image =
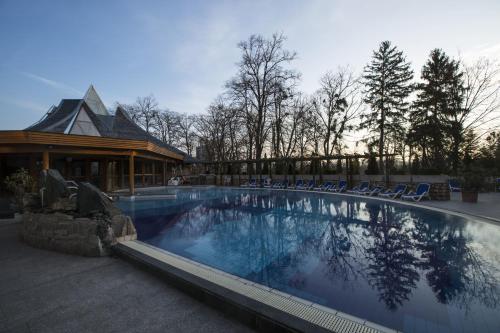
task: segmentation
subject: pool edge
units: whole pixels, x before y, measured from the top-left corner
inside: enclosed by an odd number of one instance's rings
[[[342,333],[361,332],[365,333],[388,332],[398,332],[371,322],[311,302],[235,276],[139,241],[125,241],[117,244],[114,249],[118,255],[141,265],[159,274],[180,289],[200,300],[236,318],[246,324],[261,331],[308,332],[335,332]]]

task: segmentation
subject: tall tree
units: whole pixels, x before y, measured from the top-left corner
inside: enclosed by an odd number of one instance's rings
[[[135,103],[126,109],[130,114],[133,120],[143,127],[148,133],[152,130],[154,122],[159,110],[158,107],[158,103],[153,95],[142,97],[138,97]]]
[[[366,93],[365,102],[372,108],[367,112],[361,115],[362,119],[360,126],[361,129],[368,129],[374,136],[370,139],[378,145],[379,163],[380,170],[384,170],[384,164],[382,156],[386,149],[387,141],[393,140],[397,140],[405,130],[404,125],[409,104],[407,98],[412,91],[411,81],[413,78],[413,72],[410,67],[410,63],[406,61],[402,51],[400,51],[388,41],[384,41],[380,45],[379,49],[373,52],[372,61],[365,67],[364,72],[363,79],[366,89]]]
[[[168,144],[176,146],[179,146],[180,136],[180,115],[172,110],[167,109],[155,112],[155,116],[153,119],[153,123],[154,133],[159,139]]]
[[[193,115],[184,114],[180,114],[179,117],[179,121],[178,123],[180,144],[181,148],[185,149],[187,154],[192,155],[193,151],[193,148],[195,144],[196,137],[194,131],[194,126],[196,122],[197,117]]]
[[[259,35],[253,35],[246,41],[242,41],[238,45],[242,53],[242,58],[238,65],[238,72],[235,78],[227,83],[227,87],[244,107],[245,114],[253,142],[255,158],[259,160],[262,156],[265,145],[270,129],[270,116],[274,102],[273,98],[280,95],[280,91],[287,91],[289,87],[294,85],[299,76],[297,72],[285,67],[296,58],[296,53],[284,49],[285,36],[281,34],[274,34],[269,40]],[[257,163],[258,173],[260,168],[260,163]]]
[[[419,145],[422,151],[422,165],[427,168],[431,168],[441,172],[447,171],[446,162],[444,151],[449,153],[453,171],[457,171],[459,158],[459,148],[463,140],[463,124],[459,120],[463,110],[463,98],[464,94],[463,77],[459,62],[451,59],[441,49],[435,49],[431,51],[429,59],[423,67],[421,76],[422,82],[417,85],[417,97],[411,114],[412,124],[410,135],[411,140]]]

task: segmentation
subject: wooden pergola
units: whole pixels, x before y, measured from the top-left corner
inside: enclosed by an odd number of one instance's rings
[[[335,160],[345,162],[345,173],[348,184],[352,186],[353,168],[353,160],[363,159],[367,159],[371,157],[378,157],[394,156],[397,154],[359,154],[355,153],[349,154],[325,155],[294,157],[279,157],[255,159],[230,160],[224,161],[197,161],[197,164],[201,164],[206,168],[215,168],[217,176],[222,177],[225,173],[223,171],[230,167],[231,171],[231,176],[235,175],[234,170],[238,170],[237,175],[241,177],[241,165],[247,165],[247,174],[249,178],[255,176],[261,181],[264,176],[273,178],[271,163],[285,165],[283,175],[287,180],[290,175],[294,183],[296,180],[296,162],[311,162],[313,171],[312,176],[315,181],[317,176],[321,182],[324,176],[322,162]],[[264,175],[262,172],[262,166],[268,163],[269,172]],[[289,169],[290,165],[292,171],[289,175]],[[385,171],[386,179],[389,174]],[[256,170],[254,175],[253,170]]]
[[[152,183],[166,185],[168,178],[167,171],[169,166],[177,166],[183,162],[185,157],[149,141],[81,135],[70,135],[59,133],[23,131],[0,131],[0,159],[14,159],[18,156],[28,156],[29,162],[27,168],[32,176],[36,178],[40,168],[36,165],[41,163],[41,169],[49,169],[56,158],[61,159],[64,164],[70,164],[63,167],[65,177],[71,179],[75,176],[70,173],[72,160],[77,158],[83,161],[84,165],[83,179],[89,182],[91,170],[90,161],[99,161],[99,176],[104,186],[103,190],[110,190],[108,177],[113,177],[118,188],[124,188],[127,184],[131,194],[135,192],[136,178],[142,179],[142,185],[146,176]],[[136,160],[150,161],[150,164],[140,163],[142,170],[135,170]],[[109,170],[110,164],[115,166],[114,170]],[[125,175],[125,168],[128,172]],[[150,171],[145,171],[146,167]],[[124,178],[128,176],[128,181]]]

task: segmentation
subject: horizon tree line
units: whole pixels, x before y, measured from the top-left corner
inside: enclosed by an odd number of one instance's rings
[[[361,74],[356,74],[348,65],[327,72],[320,78],[317,90],[309,96],[297,88],[302,75],[292,66],[298,54],[285,48],[286,37],[282,34],[274,34],[269,38],[254,34],[237,45],[241,52],[235,75],[227,81],[222,92],[208,107],[207,112],[195,115],[182,114],[166,108],[161,109],[153,95],[138,98],[133,105],[123,105],[136,123],[161,140],[193,155],[197,146],[202,148],[205,160],[218,161],[272,157],[282,158],[341,154],[349,148],[349,142],[355,141],[355,146],[374,156],[366,173],[458,173],[465,162],[476,159],[481,160],[483,165],[500,173],[500,130],[497,122],[500,118],[500,65],[494,61],[482,58],[473,63],[451,58],[441,49],[433,49],[421,70],[420,79],[415,81],[415,74],[403,51],[389,41],[382,41]],[[324,169],[334,172],[342,167],[325,161]],[[262,172],[263,165],[256,163],[257,173]],[[375,163],[375,156],[386,156]],[[396,154],[400,158],[394,159],[388,154]]]

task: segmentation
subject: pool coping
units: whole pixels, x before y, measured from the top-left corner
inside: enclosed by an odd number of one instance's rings
[[[380,332],[387,333],[394,333],[398,331],[383,326],[321,305],[233,275],[148,244],[137,240],[120,242],[113,248],[117,254],[161,274],[178,287],[210,305],[216,305],[219,309],[236,317],[251,326],[260,330],[268,331],[311,332],[326,332],[349,333],[353,332],[374,333]]]

